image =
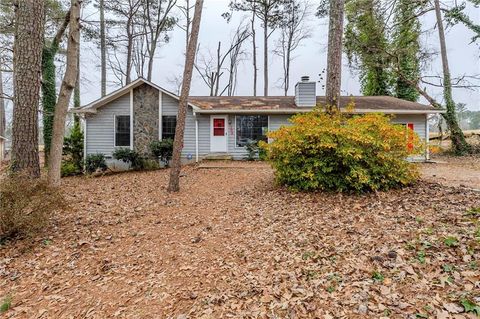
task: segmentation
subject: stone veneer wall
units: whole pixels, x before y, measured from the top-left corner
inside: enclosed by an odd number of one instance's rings
[[[157,89],[146,84],[143,84],[133,90],[133,104],[134,124],[133,129],[134,149],[142,155],[150,155],[150,150],[149,146],[151,142],[159,139],[159,92]]]

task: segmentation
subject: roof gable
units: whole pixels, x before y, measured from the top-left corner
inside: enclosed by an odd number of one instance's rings
[[[161,92],[170,96],[178,100],[180,98],[173,93],[159,86],[152,82],[140,77],[134,81],[129,84],[122,87],[112,92],[107,95],[88,104],[87,105],[72,109],[72,113],[96,113],[96,110],[101,107],[119,98],[128,93],[132,90],[144,84],[148,85],[155,88]]]

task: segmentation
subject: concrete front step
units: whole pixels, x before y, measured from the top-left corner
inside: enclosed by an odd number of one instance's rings
[[[216,160],[220,161],[224,161],[226,160],[228,161],[233,160],[233,157],[230,155],[226,153],[213,153],[206,155],[204,158],[204,160],[216,161]]]

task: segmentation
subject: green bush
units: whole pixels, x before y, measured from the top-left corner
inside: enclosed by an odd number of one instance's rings
[[[291,120],[293,126],[286,126],[267,135],[274,141],[269,144],[262,142],[261,147],[267,151],[267,158],[275,169],[276,180],[281,184],[296,190],[322,190],[343,192],[347,191],[360,192],[382,190],[400,187],[413,183],[418,178],[418,171],[416,166],[406,161],[407,157],[422,150],[419,138],[413,131],[408,131],[404,126],[391,124],[389,116],[377,114],[371,114],[359,116],[348,116],[340,114],[328,115],[319,109],[308,113],[294,116]]]
[[[244,158],[249,161],[253,161],[257,159],[259,156],[259,150],[258,141],[250,141],[245,145],[245,149],[247,153],[247,156]]]
[[[75,123],[69,136],[65,138],[64,143],[63,150],[64,160],[73,163],[76,167],[78,172],[82,171],[83,158],[84,150],[83,138],[83,134],[80,128],[80,123]]]
[[[161,162],[162,161],[167,167],[171,159],[173,154],[173,142],[175,142],[171,139],[163,139],[165,140],[157,141],[153,141],[150,145],[150,149],[152,153],[156,158],[160,158]]]
[[[86,173],[91,174],[96,172],[99,171],[103,172],[107,170],[107,166],[104,155],[100,153],[96,154],[91,154],[87,156],[85,163],[85,169]]]
[[[70,161],[63,161],[61,165],[61,176],[64,177],[77,175],[81,173],[81,169],[80,171],[76,164]]]
[[[130,164],[132,169],[136,170],[140,170],[144,168],[144,160],[140,155],[139,153],[135,151],[128,148],[117,148],[112,154],[113,158],[124,162]]]
[[[31,179],[12,176],[1,180],[0,186],[0,242],[6,239],[18,236],[32,236],[36,234],[47,226],[50,216],[55,210],[57,210],[65,208],[65,201],[58,189],[52,187],[45,181],[41,179]]]

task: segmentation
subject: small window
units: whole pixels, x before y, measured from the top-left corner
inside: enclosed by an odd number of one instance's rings
[[[177,120],[176,116],[163,116],[162,119],[162,139],[174,139],[175,135],[176,126]]]
[[[268,116],[254,115],[250,115],[246,116],[236,116],[236,147],[243,147],[252,142],[267,141],[268,123]]]
[[[116,116],[115,119],[115,146],[130,146],[130,116],[126,115],[122,115],[120,116]]]

